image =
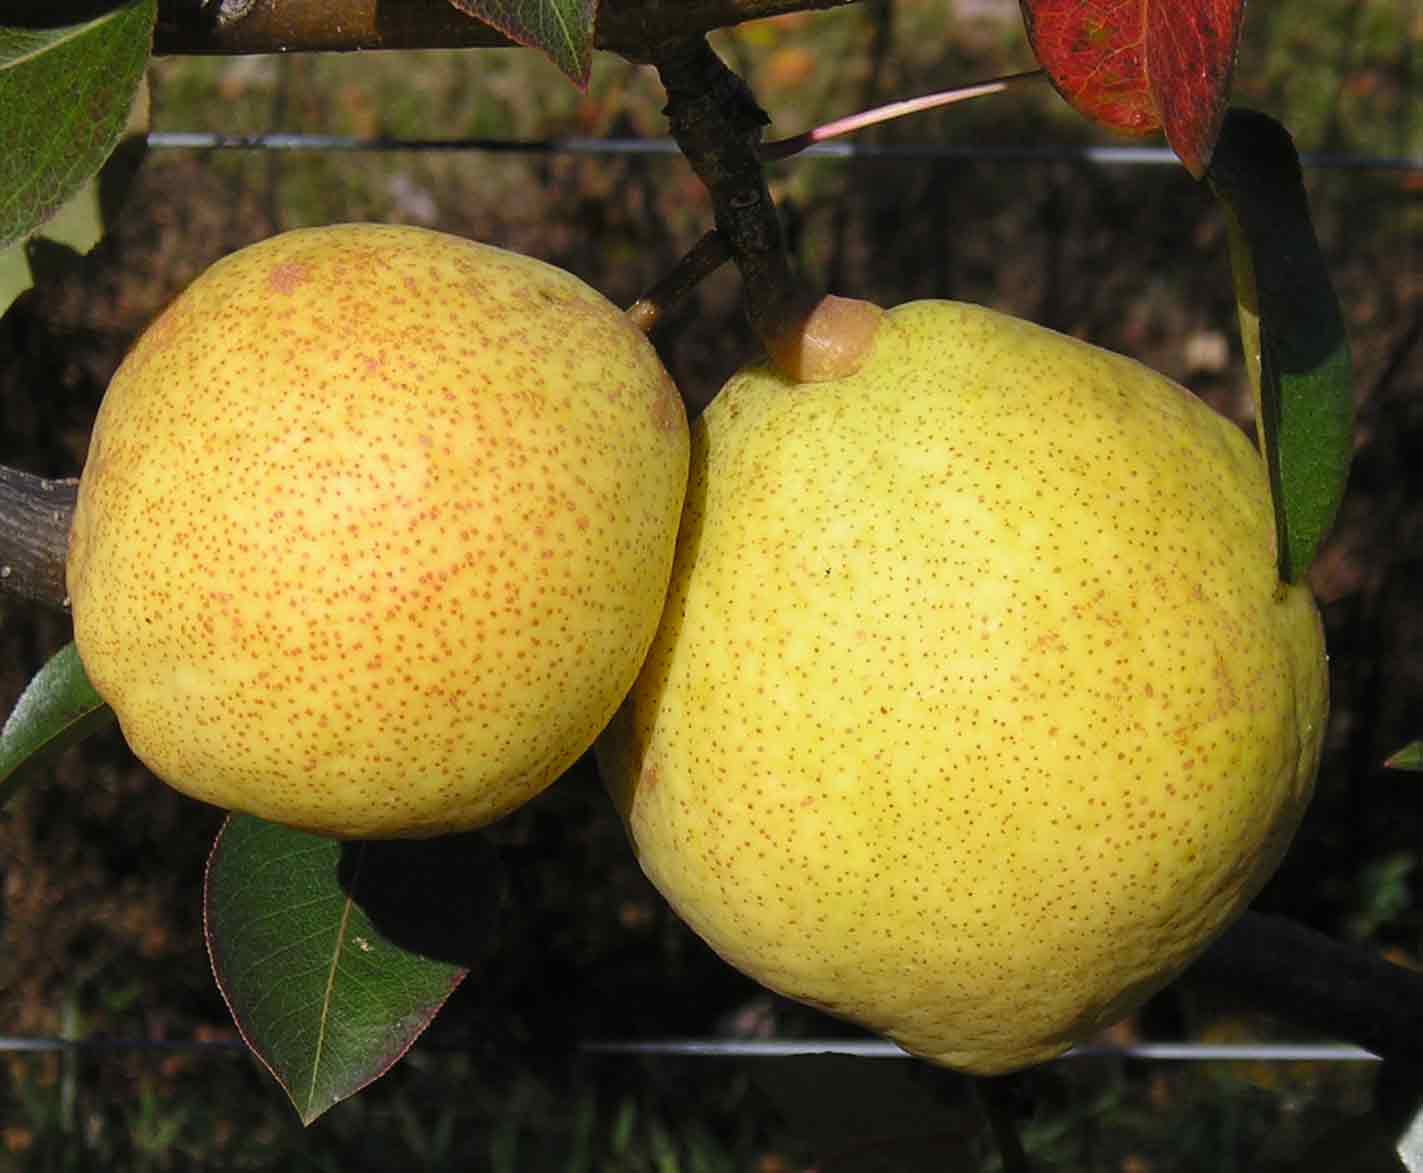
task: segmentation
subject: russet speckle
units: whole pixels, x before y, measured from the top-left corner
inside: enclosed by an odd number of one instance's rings
[[[93,683],[113,707],[133,750],[163,779],[200,799],[324,834],[364,837],[437,834],[488,823],[542,789],[586,749],[625,693],[653,636],[668,578],[688,464],[686,423],[675,388],[645,339],[610,303],[572,276],[524,256],[421,229],[349,225],[290,232],[225,258],[198,280],[139,341],[113,380],[99,412],[80,489],[68,568],[79,652]]]
[[[691,926],[734,965],[776,990],[854,1020],[939,1063],[988,1074],[1040,1062],[1122,1016],[1181,970],[1261,887],[1289,841],[1312,789],[1328,699],[1319,617],[1305,588],[1277,591],[1272,513],[1263,462],[1241,433],[1179,387],[1132,361],[982,308],[926,301],[890,311],[862,369],[841,381],[796,386],[757,366],[731,379],[693,430],[692,469],[673,579],[662,626],[631,695],[598,745],[599,762],[648,875]]]

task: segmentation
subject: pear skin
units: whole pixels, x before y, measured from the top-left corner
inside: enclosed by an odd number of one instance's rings
[[[151,325],[118,370],[101,404],[80,486],[67,569],[80,660],[138,756],[169,784],[201,800],[324,835],[360,838],[439,835],[487,824],[539,792],[589,746],[629,688],[654,633],[666,591],[688,467],[688,430],[680,397],[649,343],[611,303],[572,275],[530,258],[421,228],[342,225],[289,232],[232,254],[208,270]]]
[[[597,748],[600,767],[645,872],[689,925],[729,962],[772,989],[887,1035],[911,1052],[962,1071],[993,1075],[1045,1061],[1123,1016],[1179,973],[1248,904],[1284,854],[1311,794],[1328,706],[1326,662],[1318,613],[1307,589],[1279,584],[1267,470],[1244,434],[1180,387],[1134,361],[984,308],[929,300],[888,311],[860,368],[838,381],[792,383],[764,364],[733,376],[694,427],[691,474],[666,614],[635,687]]]

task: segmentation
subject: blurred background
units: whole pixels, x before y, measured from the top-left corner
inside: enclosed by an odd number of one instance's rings
[[[239,1049],[0,1054],[0,1170],[117,1169],[839,1171],[997,1167],[964,1080],[907,1061],[650,1058],[588,1053],[579,1044],[622,1037],[849,1037],[853,1031],[767,994],[720,962],[679,924],[642,877],[586,762],[525,809],[490,830],[508,874],[502,920],[487,953],[420,1044],[386,1078],[304,1130],[275,1082]],[[1384,757],[1423,731],[1423,172],[1360,167],[1360,159],[1423,156],[1423,12],[1409,0],[1288,0],[1248,11],[1234,98],[1285,121],[1301,150],[1346,164],[1307,171],[1314,215],[1351,331],[1359,412],[1356,466],[1341,522],[1314,574],[1331,644],[1334,711],[1318,796],[1291,855],[1258,904],[1416,967],[1423,959],[1419,871],[1423,797],[1417,777],[1382,770]],[[982,302],[1137,357],[1177,379],[1244,424],[1249,414],[1221,217],[1208,191],[1179,168],[993,157],[995,148],[1107,143],[1042,85],[867,131],[861,141],[952,146],[949,158],[786,161],[771,170],[800,264],[819,286],[889,304],[931,295]],[[362,219],[425,225],[517,249],[570,269],[623,305],[645,291],[711,224],[705,193],[679,156],[444,152],[345,153],[150,149],[112,232],[87,259],[46,249],[39,283],[0,322],[0,461],[51,477],[77,476],[101,391],[132,339],[171,297],[224,253],[288,227]],[[0,1035],[234,1041],[203,947],[199,898],[204,859],[222,815],[169,792],[138,766],[114,730],[77,748],[0,816]],[[653,71],[600,57],[585,95],[531,51],[157,60],[150,73],[154,131],[303,132],[406,138],[663,137],[662,96]],[[1152,1173],[1287,1167],[1372,1100],[1370,1064],[1181,1064],[1078,1058],[1035,1072],[1026,1138],[1041,1168]],[[715,36],[716,48],[752,84],[780,138],[879,102],[1033,67],[1013,0],[870,0],[840,11],[770,20]],[[728,267],[681,306],[655,340],[694,410],[755,350]],[[1193,986],[1189,976],[1114,1033],[1114,1040],[1288,1040],[1291,1030]],[[63,617],[0,598],[0,709],[7,711],[31,673],[71,637]]]

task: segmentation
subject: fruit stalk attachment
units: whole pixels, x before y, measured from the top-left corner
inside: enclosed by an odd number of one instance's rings
[[[698,284],[731,258],[731,251],[726,239],[719,230],[713,229],[703,235],[693,247],[669,273],[628,308],[626,314],[631,324],[647,335],[659,325],[667,310],[684,298]]]
[[[746,83],[719,58],[702,36],[677,43],[655,63],[668,97],[665,113],[677,144],[710,194],[717,228],[724,238],[743,277],[747,313],[754,331],[774,354],[778,340],[804,320],[816,302],[794,273],[779,216],[769,191],[761,163],[759,140],[769,120]]]
[[[1032,1166],[1023,1147],[1017,1122],[1029,1111],[1030,1105],[1019,1078],[1014,1075],[996,1077],[979,1077],[974,1080],[974,1086],[998,1148],[1004,1173],[1032,1173]]]

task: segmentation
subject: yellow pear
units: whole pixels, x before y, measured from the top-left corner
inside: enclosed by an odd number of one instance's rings
[[[117,371],[100,407],[80,485],[67,569],[79,658],[138,756],[164,781],[204,801],[333,837],[427,836],[482,826],[533,796],[587,749],[631,685],[659,621],[689,465],[687,423],[678,393],[648,342],[611,303],[572,275],[530,258],[430,230],[376,225],[342,225],[289,232],[232,254],[209,269],[151,325]]]
[[[679,914],[726,960],[773,989],[889,1036],[909,1051],[963,1071],[997,1074],[1048,1059],[1127,1013],[1187,965],[1257,892],[1285,851],[1311,793],[1327,706],[1326,664],[1318,615],[1307,589],[1278,584],[1273,518],[1264,462],[1240,432],[1181,388],[1136,362],[984,308],[929,300],[888,311],[855,373],[822,383],[790,383],[764,365],[733,376],[693,429],[691,475],[666,613],[635,687],[598,746],[599,763],[645,871]]]

